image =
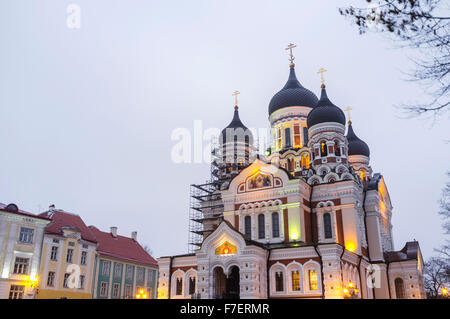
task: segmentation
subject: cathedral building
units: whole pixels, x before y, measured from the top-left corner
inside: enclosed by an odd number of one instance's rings
[[[291,60],[288,80],[282,89],[274,95],[269,104],[268,113],[271,130],[271,143],[264,155],[257,154],[252,134],[240,120],[237,99],[232,121],[222,132],[219,138],[219,147],[213,152],[212,179],[210,183],[194,186],[191,220],[191,244],[197,248],[186,255],[162,257],[158,259],[159,269],[158,298],[351,298],[374,299],[403,298],[425,298],[422,274],[423,262],[418,241],[407,242],[401,250],[394,250],[391,219],[393,211],[389,193],[383,175],[372,171],[369,146],[356,135],[353,124],[328,96],[323,79],[323,68],[320,98],[300,84],[296,76],[292,49],[294,45],[289,45]]]

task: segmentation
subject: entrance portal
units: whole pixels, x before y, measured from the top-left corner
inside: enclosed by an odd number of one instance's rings
[[[240,287],[240,278],[239,267],[233,266],[228,277],[224,273],[223,269],[220,267],[216,267],[214,270],[214,298],[219,299],[239,299]]]

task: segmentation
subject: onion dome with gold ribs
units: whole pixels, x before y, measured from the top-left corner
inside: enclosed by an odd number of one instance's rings
[[[348,141],[348,155],[363,155],[369,157],[370,157],[370,150],[367,144],[359,138],[356,135],[352,127],[352,123],[353,122],[349,121],[348,131],[346,137]]]
[[[288,80],[283,88],[277,93],[273,96],[270,102],[268,107],[269,115],[276,111],[285,107],[300,106],[313,108],[317,105],[318,100],[317,96],[311,91],[303,87],[298,80],[296,76],[295,71],[294,64],[291,64],[290,68],[290,72]]]
[[[345,125],[346,120],[344,112],[338,107],[331,102],[328,97],[326,91],[325,86],[326,85],[322,84],[321,97],[316,106],[308,115],[307,119],[307,123],[308,129],[317,124],[328,122],[332,122],[339,123]]]

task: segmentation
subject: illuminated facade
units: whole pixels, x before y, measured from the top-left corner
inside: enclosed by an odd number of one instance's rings
[[[46,212],[39,215],[50,219],[51,223],[46,227],[44,238],[40,268],[40,276],[41,280],[37,297],[39,299],[88,299],[92,298],[93,271],[96,252],[97,242],[93,234],[83,221],[80,216],[52,207]]]
[[[401,251],[394,251],[391,219],[393,206],[382,174],[371,172],[369,146],[355,135],[351,121],[346,122],[345,113],[329,100],[323,80],[320,99],[297,80],[292,55],[288,82],[271,100],[269,106],[269,120],[271,127],[271,144],[265,155],[256,155],[252,143],[252,135],[240,121],[237,105],[232,123],[222,132],[222,150],[218,151],[221,164],[213,163],[219,170],[213,184],[214,188],[197,187],[205,191],[204,195],[194,195],[201,204],[196,208],[203,214],[194,220],[203,226],[195,231],[203,237],[194,253],[158,258],[160,274],[158,293],[160,298],[362,298],[366,299],[401,298],[425,298],[422,275],[422,256],[417,242],[408,242]]]
[[[0,299],[31,299],[35,298],[40,280],[38,273],[43,239],[44,235],[44,229],[50,220],[44,217],[37,216],[19,209],[15,204],[4,205],[0,203]]]

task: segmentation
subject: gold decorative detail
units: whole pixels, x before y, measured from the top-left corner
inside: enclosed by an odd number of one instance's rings
[[[350,107],[348,107],[344,110],[347,112],[348,118],[348,123],[351,124],[350,111],[353,109]]]
[[[227,255],[236,254],[237,252],[237,247],[233,245],[227,241],[225,241],[225,242],[215,249],[215,254],[218,255]]]
[[[291,43],[290,43],[285,50],[289,50],[289,54],[290,56],[289,61],[290,59],[290,65],[291,67],[295,66],[294,61],[295,57],[293,56],[292,49],[296,47],[296,45]]]
[[[324,86],[325,82],[324,77],[324,72],[328,71],[327,70],[323,68],[320,68],[317,73],[317,74],[321,74],[321,82]]]
[[[239,91],[235,90],[232,95],[233,96],[235,97],[235,106],[239,105],[238,104],[238,96],[240,93]]]

